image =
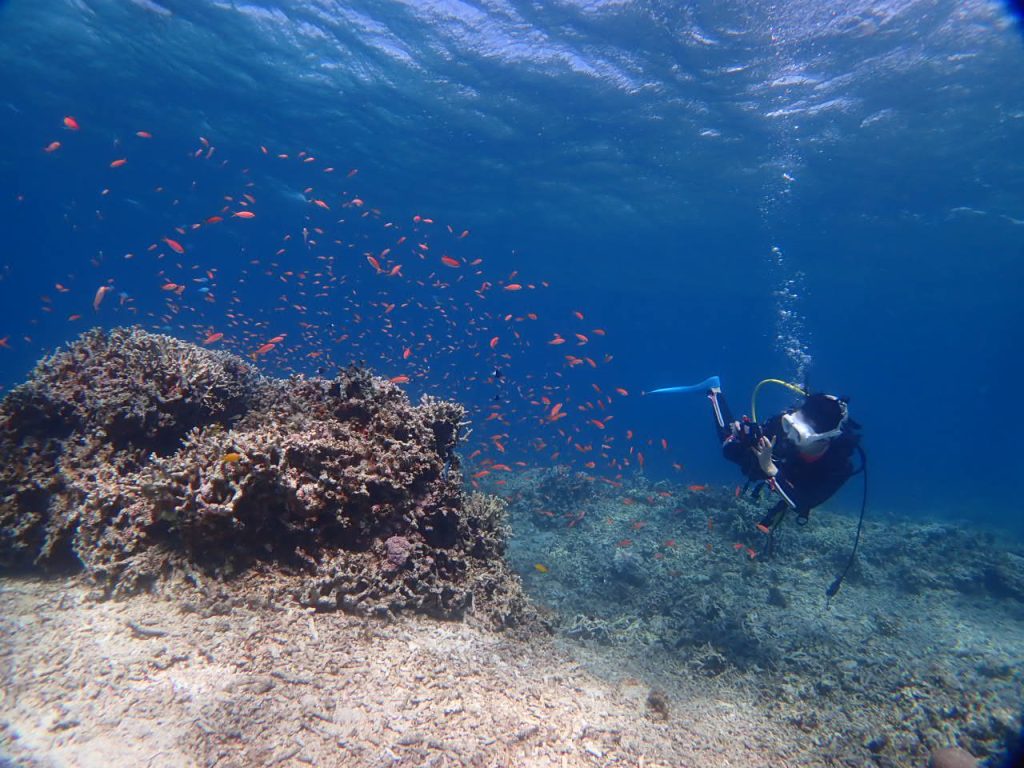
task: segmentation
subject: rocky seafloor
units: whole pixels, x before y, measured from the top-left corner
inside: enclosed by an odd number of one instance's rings
[[[613,678],[632,673],[671,689],[672,679],[703,678],[722,689],[749,692],[769,712],[800,729],[817,747],[824,766],[923,766],[934,750],[956,746],[982,759],[982,765],[998,766],[1020,742],[1024,671],[1024,542],[958,523],[868,518],[856,560],[840,592],[826,605],[825,590],[847,563],[857,518],[816,510],[808,526],[782,525],[769,557],[766,536],[755,527],[764,510],[728,488],[688,488],[638,477],[620,484],[596,482],[586,475],[558,468],[525,472],[505,482],[514,533],[510,556],[532,598],[550,610],[556,630],[566,643],[586,645],[591,667]]]
[[[609,481],[559,467],[517,472],[479,493],[465,489],[459,450],[466,414],[459,404],[426,397],[414,405],[399,387],[355,366],[332,378],[269,379],[242,358],[134,328],[90,331],[38,364],[29,379],[0,401],[0,570],[5,611],[0,747],[14,745],[20,728],[33,737],[19,755],[48,767],[46,752],[100,744],[86,720],[110,724],[105,739],[134,738],[117,730],[116,701],[135,701],[137,673],[175,691],[180,739],[161,745],[195,764],[249,764],[241,714],[213,738],[206,707],[243,707],[264,730],[262,751],[286,764],[501,765],[497,752],[540,765],[591,765],[678,764],[733,765],[771,753],[788,765],[923,767],[943,749],[960,748],[993,768],[1018,744],[1024,681],[1024,545],[1010,537],[955,523],[868,518],[861,549],[841,592],[826,608],[825,589],[846,563],[856,520],[819,510],[806,528],[783,525],[770,552],[754,524],[763,511],[730,491],[630,478]],[[479,669],[440,665],[454,690],[461,679],[499,691],[507,671],[507,702],[481,696],[464,727],[479,730],[460,752],[445,747],[443,719],[461,713],[428,692],[437,682],[408,662],[400,674],[373,650],[397,647],[387,627],[402,626],[412,651],[435,634],[416,618],[461,620],[478,633],[505,631],[505,653],[523,653],[520,671],[509,671],[499,654],[479,655]],[[255,674],[315,689],[318,665],[331,667],[330,686],[345,686],[350,663],[367,674],[360,732],[331,716],[306,701],[309,723],[268,687],[262,695],[275,716],[217,682]],[[571,691],[542,692],[562,672],[547,670],[548,649],[581,665],[594,701],[579,705]],[[276,667],[284,641],[302,644],[303,675],[290,675]],[[291,716],[324,743],[294,747],[283,724]],[[124,669],[92,639],[126,633]],[[456,656],[454,648],[488,645],[481,633],[446,640],[435,661]],[[235,636],[212,651],[200,638],[222,617]],[[31,641],[35,631],[50,638],[74,635],[72,647],[49,650]],[[423,741],[388,733],[408,714]],[[190,618],[169,626],[154,599]],[[759,733],[737,744],[740,722],[758,723]],[[151,658],[133,647],[155,638],[164,649]],[[159,710],[162,694],[154,687],[137,704]],[[617,727],[604,699],[630,715]],[[321,618],[296,628],[297,611]],[[345,643],[318,640],[335,632],[349,633]],[[90,686],[88,678],[98,663],[103,684]],[[55,580],[18,583],[43,573]],[[196,684],[183,696],[184,673]],[[511,735],[487,731],[498,721]],[[124,609],[99,609],[123,598]],[[629,728],[648,736],[624,740]]]

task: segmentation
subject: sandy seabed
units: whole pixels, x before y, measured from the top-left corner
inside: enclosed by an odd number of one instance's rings
[[[769,718],[738,692],[686,686],[685,680],[659,681],[669,691],[667,713],[648,702],[652,686],[577,647],[572,656],[552,637],[494,633],[463,624],[413,617],[384,622],[300,608],[190,602],[188,597],[145,595],[118,601],[95,600],[81,579],[6,578],[0,581],[0,763],[28,768],[58,766],[478,766],[698,766],[702,768],[816,765],[805,735]]]

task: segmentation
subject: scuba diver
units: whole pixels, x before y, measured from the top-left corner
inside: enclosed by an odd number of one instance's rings
[[[756,527],[769,536],[767,555],[771,555],[774,545],[774,532],[791,508],[795,512],[798,525],[807,524],[811,510],[828,500],[853,476],[862,473],[864,481],[860,513],[853,546],[845,566],[825,592],[828,602],[836,595],[854,562],[861,534],[867,501],[867,465],[865,453],[861,445],[860,425],[849,417],[848,398],[821,393],[812,393],[801,387],[776,379],[765,379],[754,388],[751,405],[751,418],[734,419],[723,395],[719,376],[712,376],[698,384],[654,389],[645,394],[705,392],[712,404],[716,430],[725,458],[737,464],[749,480],[742,494],[754,483],[752,498],[757,502],[765,485],[780,497]],[[803,397],[803,402],[769,418],[762,424],[757,421],[756,402],[758,391],[767,383],[780,384]],[[854,469],[851,459],[855,452],[860,456],[860,467]]]
[[[860,472],[854,468],[851,460],[860,443],[859,425],[849,417],[847,398],[821,393],[810,393],[796,386],[776,380],[765,380],[789,387],[804,396],[803,404],[773,416],[762,424],[747,418],[734,420],[719,386],[712,386],[706,391],[714,412],[716,430],[725,458],[737,464],[750,483],[756,483],[752,496],[757,500],[765,484],[781,497],[756,526],[765,533],[771,534],[792,508],[799,526],[807,523],[811,509],[820,505],[833,496],[849,478]]]

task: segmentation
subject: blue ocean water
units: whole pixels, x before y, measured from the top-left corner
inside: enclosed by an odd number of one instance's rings
[[[271,373],[327,371],[358,358],[386,376],[410,376],[409,390],[459,398],[475,408],[474,444],[490,462],[576,463],[612,477],[636,469],[641,451],[648,474],[732,486],[739,476],[715,446],[709,410],[701,396],[640,397],[643,390],[721,376],[734,410],[745,413],[753,385],[771,375],[849,396],[871,461],[870,513],[1020,526],[1022,462],[1016,424],[1022,366],[1021,258],[1024,253],[1024,40],[999,3],[910,0],[882,3],[434,2],[15,0],[0,5],[0,220],[5,224],[0,270],[2,384],[23,381],[35,359],[89,326],[136,322],[199,342],[224,332],[220,345],[245,355],[286,334],[259,362]],[[765,412],[790,404],[783,391],[772,391],[758,405]],[[860,496],[848,488],[831,506],[856,510]],[[561,401],[572,418],[545,417]],[[111,289],[93,309],[97,288]]]

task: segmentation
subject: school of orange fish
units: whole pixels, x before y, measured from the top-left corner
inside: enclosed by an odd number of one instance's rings
[[[391,221],[356,192],[358,168],[337,169],[304,150],[276,151],[261,145],[250,167],[239,169],[245,188],[220,196],[218,205],[180,220],[195,203],[148,183],[154,192],[166,194],[165,221],[179,220],[120,256],[140,270],[133,285],[153,268],[152,290],[160,310],[144,309],[145,301],[122,292],[117,302],[107,297],[117,291],[114,279],[102,275],[107,263],[93,258],[91,279],[77,269],[56,281],[40,303],[45,316],[80,325],[143,323],[208,346],[222,347],[246,356],[276,374],[322,372],[360,360],[395,383],[413,385],[419,391],[464,402],[475,425],[467,451],[469,482],[532,465],[568,464],[617,486],[627,471],[644,468],[644,450],[671,453],[666,437],[641,437],[614,422],[613,405],[631,392],[614,384],[613,356],[601,348],[607,331],[590,323],[581,308],[559,314],[530,298],[549,284],[511,270],[491,276],[467,229],[418,214],[407,222]],[[275,210],[261,208],[261,164],[284,164],[310,181],[302,191],[303,221],[279,232],[276,242],[265,242],[266,227],[276,227]],[[117,142],[99,167],[100,199],[132,191],[119,186],[118,175],[145,162],[155,134],[142,129]],[[208,232],[225,227],[237,229],[239,271],[235,279],[221,281],[226,255],[210,247]],[[88,127],[72,116],[63,117],[63,139],[40,144],[43,156],[57,159]],[[228,166],[209,139],[199,136],[184,161]],[[254,307],[248,286],[260,282],[279,286],[275,302]],[[245,227],[264,226],[258,242],[251,241]],[[12,328],[0,345],[9,348],[17,332]],[[672,467],[681,472],[682,464],[669,458]]]

